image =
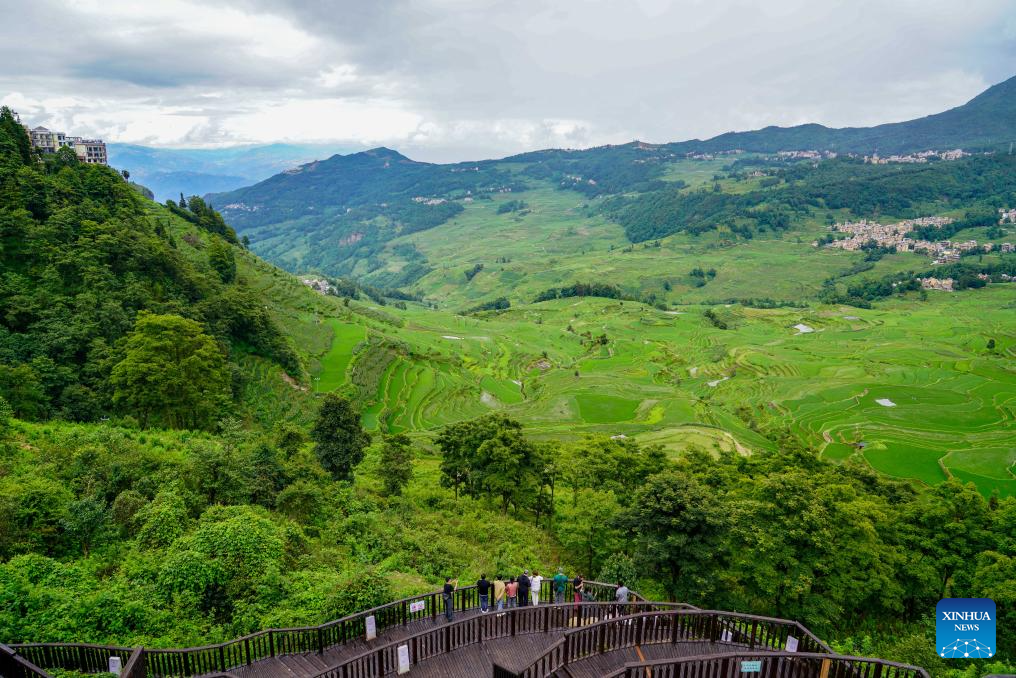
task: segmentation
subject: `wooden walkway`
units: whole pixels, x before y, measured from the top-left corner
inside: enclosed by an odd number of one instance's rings
[[[568,665],[557,673],[562,678],[598,678],[622,668],[626,663],[631,663],[700,655],[733,652],[743,647],[727,643],[721,645],[702,641],[690,641],[660,645],[655,644],[639,646],[593,656]]]
[[[546,633],[493,639],[430,658],[411,668],[410,675],[419,678],[472,678],[492,675],[494,663],[519,673],[565,635],[562,629]],[[322,654],[315,653],[295,654],[264,660],[230,671],[228,675],[238,678],[310,678],[347,659],[403,639],[421,631],[447,624],[443,615],[435,619],[414,621],[404,626],[383,631],[374,641],[360,640],[333,647]],[[596,678],[623,667],[624,663],[735,651],[744,646],[728,643],[718,644],[705,641],[689,641],[666,645],[652,644],[598,655],[573,663],[556,674],[562,678]],[[454,622],[479,615],[477,610],[455,613]]]
[[[446,618],[442,614],[437,617],[413,621],[401,626],[388,628],[378,633],[377,638],[371,641],[360,639],[330,647],[322,655],[315,652],[280,656],[255,662],[250,665],[229,670],[229,675],[239,678],[306,678],[314,676],[330,667],[366,652],[406,638],[414,634],[446,624]],[[452,621],[458,621],[480,615],[479,611],[474,609],[455,613]]]

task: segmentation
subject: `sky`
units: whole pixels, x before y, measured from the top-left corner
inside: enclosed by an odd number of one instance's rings
[[[546,147],[582,147],[639,140],[661,142],[710,137],[726,131],[815,122],[833,126],[863,126],[924,116],[964,103],[990,85],[1016,75],[1016,2],[1012,0],[583,0],[219,0],[0,0],[0,102],[19,111],[24,122],[115,142],[195,148],[278,142],[343,144],[352,150],[386,145],[419,160],[450,161],[496,157]]]

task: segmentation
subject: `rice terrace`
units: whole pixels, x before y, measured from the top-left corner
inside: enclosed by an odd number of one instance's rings
[[[320,386],[365,379],[371,401],[363,420],[368,427],[381,430],[425,432],[450,421],[500,408],[531,424],[540,435],[551,438],[575,431],[621,435],[664,446],[675,454],[690,446],[749,454],[754,449],[773,445],[758,428],[785,427],[834,461],[857,455],[885,474],[936,484],[950,475],[975,483],[984,494],[1014,495],[1016,375],[1004,366],[1016,357],[1015,324],[1011,322],[1016,293],[997,288],[962,301],[946,297],[922,304],[897,301],[877,308],[759,309],[737,306],[723,309],[733,328],[719,331],[703,318],[703,307],[686,306],[676,315],[638,303],[588,298],[551,301],[477,320],[434,311],[406,312],[403,328],[358,320],[362,325],[331,323],[336,332],[333,347],[322,362]],[[592,350],[580,340],[585,331],[608,338]],[[994,352],[983,349],[988,334],[997,338]],[[806,324],[815,331],[801,334],[793,325]],[[397,337],[401,347],[380,340],[386,336]],[[330,360],[351,353],[352,360]]]

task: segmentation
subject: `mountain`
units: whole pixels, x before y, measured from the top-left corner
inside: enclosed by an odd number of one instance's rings
[[[285,144],[243,146],[215,149],[190,149],[156,148],[137,145],[112,143],[108,145],[109,163],[116,168],[129,170],[133,179],[151,189],[159,201],[174,198],[182,192],[186,195],[203,195],[207,193],[232,190],[261,180],[301,164],[336,153],[343,149],[337,145]]]
[[[931,149],[940,150],[959,148],[970,150],[990,148],[1016,141],[1016,76],[988,89],[961,106],[940,113],[909,121],[884,124],[867,128],[829,128],[815,123],[786,128],[771,127],[749,132],[730,132],[705,141],[696,140],[669,145],[672,149],[684,148],[706,152],[737,149],[761,152],[796,149],[811,149],[870,154],[875,151],[883,155],[914,152]]]
[[[776,202],[760,190],[745,192],[742,187],[767,188],[751,182],[743,183],[735,195],[687,195],[686,187],[745,170],[749,162],[761,163],[749,172],[775,172],[780,166],[765,167],[756,154],[787,150],[816,149],[863,155],[877,150],[881,155],[926,150],[1004,148],[1016,135],[1016,77],[992,87],[961,107],[916,120],[867,128],[832,129],[817,124],[727,133],[711,139],[659,144],[637,142],[578,150],[549,149],[493,160],[442,165],[417,162],[386,148],[328,158],[291,169],[248,187],[208,195],[230,224],[249,239],[256,252],[291,271],[316,271],[339,276],[357,276],[379,286],[409,286],[448,262],[428,259],[409,236],[480,214],[489,199],[544,189],[567,190],[578,200],[593,201],[593,213],[623,226],[628,241],[639,242],[685,230],[691,232],[729,228],[745,237],[775,224],[782,230],[802,203],[830,199],[862,217],[882,213],[900,214],[930,195],[957,202],[970,198],[963,186],[982,181],[983,173],[960,178],[951,170],[939,168],[901,178],[884,166],[857,169],[835,163],[808,177],[811,186],[784,191]],[[721,159],[706,176],[694,171],[683,181],[690,155],[706,161],[711,154]],[[873,184],[863,197],[857,194],[854,183],[859,171]],[[518,220],[527,211],[504,207]],[[791,158],[781,169],[796,163],[811,165]],[[490,226],[482,220],[475,227],[484,230]],[[627,205],[636,196],[643,204]],[[483,235],[471,230],[466,238]]]
[[[357,263],[367,261],[394,238],[438,226],[462,211],[464,203],[521,188],[523,184],[509,172],[488,162],[441,165],[414,161],[389,148],[376,149],[309,163],[272,177],[253,186],[207,197],[239,228],[267,254],[275,243],[281,249],[269,257],[293,270],[317,269],[336,275],[354,274]],[[298,257],[289,250],[299,249]]]

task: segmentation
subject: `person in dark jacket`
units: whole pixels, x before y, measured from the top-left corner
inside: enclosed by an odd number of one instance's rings
[[[489,604],[489,592],[492,584],[486,579],[486,574],[482,574],[476,585],[479,598],[479,602],[480,612],[483,614],[487,613]]]
[[[529,606],[530,579],[528,570],[525,570],[518,580],[518,600],[519,606]]]
[[[443,589],[443,596],[445,608],[446,621],[451,622],[453,618],[453,596],[458,584],[458,579],[453,580],[451,577],[446,577],[445,583]]]

